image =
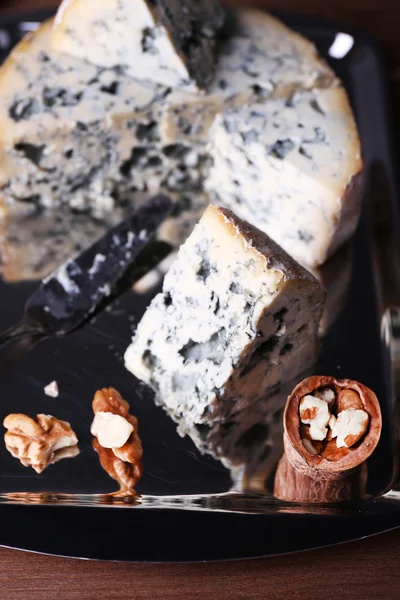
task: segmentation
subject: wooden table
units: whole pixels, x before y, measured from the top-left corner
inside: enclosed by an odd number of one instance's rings
[[[150,565],[91,562],[49,557],[0,548],[0,600],[24,600],[29,597],[35,600],[54,598],[109,600],[116,598],[154,599],[158,598],[169,599],[182,598],[186,600],[263,599],[321,599],[399,600],[400,596],[400,529],[365,540],[323,550],[275,558],[215,564],[179,565]],[[400,106],[400,45],[398,41],[398,30],[400,23],[400,0],[271,0],[255,0],[253,4],[328,17],[363,28],[380,40],[386,52],[394,101]],[[53,7],[58,5],[57,0],[0,0],[0,13],[18,10]],[[242,4],[246,0],[233,0]],[[399,107],[396,116],[400,117]]]

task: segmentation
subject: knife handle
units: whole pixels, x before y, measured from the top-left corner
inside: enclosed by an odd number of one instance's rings
[[[42,329],[26,320],[22,320],[22,321],[0,334],[0,350],[11,342],[15,342],[24,338],[41,335],[45,335]]]

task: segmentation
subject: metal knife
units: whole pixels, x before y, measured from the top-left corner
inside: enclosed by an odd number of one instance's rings
[[[165,195],[158,195],[148,201],[123,222],[111,230],[97,242],[77,257],[69,260],[48,276],[27,300],[23,319],[20,323],[0,335],[0,347],[8,342],[26,337],[39,336],[63,335],[77,329],[106,306],[120,293],[161,261],[171,252],[172,248],[168,243],[153,239],[156,230],[171,212],[174,203]]]
[[[372,260],[378,312],[380,321],[382,352],[386,377],[387,392],[392,399],[393,452],[395,461],[392,478],[386,497],[396,501],[400,501],[400,348],[400,254],[398,220],[395,202],[388,177],[383,164],[377,162],[372,164],[369,173],[368,187],[369,213],[372,237]]]

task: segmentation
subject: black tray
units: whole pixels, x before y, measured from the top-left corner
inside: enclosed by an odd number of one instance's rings
[[[394,490],[396,461],[393,421],[394,396],[390,357],[380,335],[382,306],[377,304],[372,269],[372,236],[369,212],[365,210],[356,236],[352,283],[345,309],[325,340],[317,372],[360,380],[375,390],[382,403],[383,421],[382,439],[369,465],[369,500],[353,505],[329,507],[313,507],[286,505],[266,496],[231,494],[230,474],[219,462],[200,454],[190,440],[179,438],[170,419],[150,401],[145,387],[137,386],[120,359],[130,339],[128,312],[138,321],[151,297],[128,294],[121,298],[114,308],[83,329],[63,339],[47,341],[4,369],[4,353],[0,358],[1,419],[10,412],[49,412],[72,422],[80,440],[81,454],[77,459],[63,461],[39,477],[13,460],[0,443],[0,544],[15,548],[76,557],[134,561],[187,561],[244,558],[297,551],[352,540],[400,526],[400,503]],[[361,134],[367,177],[367,195],[381,191],[389,202],[396,198],[395,165],[391,140],[391,119],[388,107],[385,71],[380,53],[374,42],[360,33],[331,23],[305,17],[280,15],[287,24],[314,41],[344,82],[350,94]],[[139,420],[145,451],[145,476],[137,488],[144,498],[139,506],[106,502],[101,494],[114,491],[114,484],[101,469],[90,444],[91,401],[94,390],[105,385],[114,385],[129,399]],[[0,331],[13,324],[21,317],[25,300],[36,283],[10,284],[0,283]],[[49,15],[46,11],[4,18],[0,24],[0,46],[4,57],[21,35]],[[329,56],[329,49],[339,33],[348,34],[351,47],[341,59]],[[57,401],[44,396],[43,387],[53,378],[59,382],[61,394]],[[390,207],[397,211],[396,202]]]

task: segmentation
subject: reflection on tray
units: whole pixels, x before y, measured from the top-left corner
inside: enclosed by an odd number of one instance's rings
[[[9,216],[6,230],[0,233],[0,255],[2,264],[1,271],[5,280],[11,282],[39,280],[47,276],[72,256],[77,254],[99,239],[112,226],[118,223],[124,215],[117,211],[107,215],[107,220],[88,218],[86,213],[76,213],[60,208],[56,210],[32,210],[29,206]]]
[[[320,325],[320,335],[325,336],[337,320],[346,304],[352,277],[354,253],[353,239],[343,247],[322,266],[311,271],[324,287],[327,293],[324,311]]]
[[[14,283],[26,281],[37,281],[44,278],[69,259],[74,257],[100,239],[105,233],[128,217],[134,209],[140,206],[149,198],[149,194],[135,192],[128,204],[122,201],[115,205],[112,210],[104,210],[95,215],[82,211],[77,211],[61,206],[56,209],[47,209],[26,204],[16,204],[9,207],[5,227],[0,227],[0,273],[5,281]],[[192,200],[190,194],[182,193],[172,193],[167,189],[168,196],[174,200],[175,207],[171,217],[164,222],[159,231],[158,237],[176,247],[180,245],[187,237],[200,217],[207,203],[207,198],[204,194],[201,201],[197,198],[198,206],[196,210],[191,209]],[[150,290],[160,282],[168,268],[160,267],[151,272],[139,289]]]
[[[138,497],[121,497],[105,494],[73,494],[51,493],[9,493],[0,495],[0,504],[55,505],[110,507],[144,509],[154,509],[225,512],[230,513],[253,514],[275,514],[279,513],[353,516],[359,514],[363,506],[369,511],[372,507],[371,503],[364,504],[326,505],[296,505],[279,501],[270,496],[253,494],[249,493],[245,494],[236,492],[223,494],[166,496],[155,496],[145,495]]]
[[[291,381],[281,385],[277,391],[266,398],[262,399],[238,412],[226,421],[214,425],[211,434],[199,444],[200,449],[209,453],[220,460],[230,470],[234,490],[241,492],[247,492],[268,493],[268,480],[274,471],[283,450],[283,411],[287,397],[295,383]]]

